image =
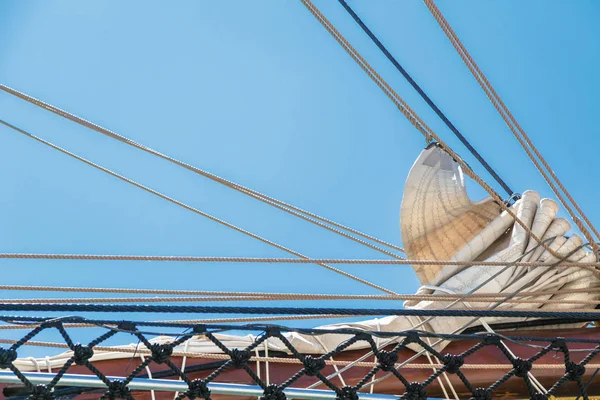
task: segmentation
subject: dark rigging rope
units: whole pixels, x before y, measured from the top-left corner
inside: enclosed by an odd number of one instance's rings
[[[386,309],[340,308],[312,308],[290,307],[241,307],[219,306],[161,305],[127,305],[105,304],[84,304],[80,303],[64,304],[42,304],[0,303],[0,311],[14,311],[73,312],[97,312],[130,313],[140,312],[145,313],[183,313],[206,314],[252,314],[285,315],[293,314],[304,315],[324,315],[331,314],[349,316],[392,316],[439,317],[494,317],[517,318],[578,318],[590,320],[596,320],[600,314],[598,310],[579,311],[567,310],[542,311],[521,309],[517,310],[477,309]]]
[[[345,0],[338,0],[339,2],[353,18],[356,22],[396,68],[420,95],[431,108],[440,118],[471,153],[507,193],[510,197],[515,193],[477,151],[464,136],[451,122],[401,65],[366,25],[348,4]]]

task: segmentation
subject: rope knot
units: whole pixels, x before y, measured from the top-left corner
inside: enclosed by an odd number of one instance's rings
[[[279,327],[272,326],[268,326],[265,332],[268,337],[276,337],[280,335],[281,333],[281,331]]]
[[[211,393],[205,381],[200,379],[192,380],[188,386],[188,390],[186,393],[187,397],[192,400],[198,398],[209,399]]]
[[[251,357],[250,351],[246,350],[233,349],[230,354],[231,360],[235,368],[244,368],[247,364]]]
[[[263,395],[260,399],[261,400],[286,400],[286,396],[285,394],[279,386],[274,384],[271,384],[264,390]]]
[[[354,341],[369,341],[371,337],[370,336],[370,335],[364,332],[360,332],[362,333],[358,333],[353,337]]]
[[[409,331],[407,334],[405,339],[403,343],[404,344],[418,343],[420,341],[420,337],[418,333],[414,331]]]
[[[563,353],[568,351],[568,346],[567,348],[566,342],[564,338],[555,338],[551,343],[553,349],[562,351]]]
[[[523,378],[528,374],[532,367],[532,362],[528,360],[524,360],[520,358],[515,358],[513,361],[513,368],[515,372],[515,376]]]
[[[407,400],[427,400],[427,393],[424,386],[420,383],[416,382],[411,382],[406,388],[406,392],[403,397]]]
[[[74,355],[73,356],[74,362],[78,365],[83,365],[94,355],[94,351],[91,347],[77,343],[73,348]]]
[[[0,368],[3,369],[9,368],[13,361],[17,360],[17,354],[15,350],[13,349],[8,349],[0,348]]]
[[[121,321],[118,325],[118,329],[123,331],[134,332],[136,329],[136,327],[134,323],[129,321]]]
[[[357,395],[357,391],[354,387],[348,386],[344,386],[344,387],[340,389],[337,393],[336,400],[359,400],[358,393]]]
[[[50,400],[54,398],[52,391],[48,389],[46,385],[41,384],[36,386],[31,394],[28,398],[28,400]]]
[[[321,358],[313,358],[311,355],[304,357],[303,363],[304,365],[304,371],[307,376],[316,376],[326,365],[325,360]]]
[[[108,388],[103,397],[112,400],[120,399],[124,399],[128,400],[133,399],[130,390],[127,386],[125,382],[121,380],[111,380]]]
[[[584,366],[579,364],[576,364],[572,362],[567,362],[565,365],[566,373],[569,379],[574,381],[578,380],[584,375],[586,370]]]
[[[46,321],[45,321],[40,324],[40,328],[46,329],[51,328],[57,328],[62,323],[58,320],[54,319]]]
[[[161,364],[167,361],[173,352],[173,347],[169,344],[163,344],[155,343],[150,346],[152,358],[156,363]]]
[[[207,329],[206,325],[197,325],[193,327],[193,333],[195,334],[199,334],[199,335],[203,334],[207,332]]]
[[[530,400],[548,400],[548,395],[541,393],[538,392],[531,396]]]
[[[382,370],[387,372],[392,371],[395,367],[395,365],[398,360],[398,354],[395,352],[383,350],[377,353],[377,358],[379,362],[378,366]]]
[[[473,391],[472,396],[469,400],[492,400],[492,394],[490,390],[485,388],[477,388]]]
[[[447,372],[451,374],[456,374],[464,364],[464,359],[462,356],[449,354],[445,354],[443,357],[443,361],[445,366],[446,366],[446,372]]]
[[[486,345],[499,345],[500,343],[500,337],[494,334],[489,333],[485,335],[483,342]]]

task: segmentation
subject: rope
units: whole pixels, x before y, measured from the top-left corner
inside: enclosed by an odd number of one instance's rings
[[[597,238],[600,238],[600,234],[558,178],[545,159],[534,145],[529,137],[514,117],[462,43],[441,12],[432,0],[423,0],[428,8],[469,69],[505,122],[515,137],[519,142],[529,157],[568,212],[579,229],[589,242],[592,243],[594,254],[598,255],[598,247],[589,231],[573,211],[556,186],[558,186],[562,191]],[[532,150],[540,161],[538,162],[532,153]],[[553,178],[557,185],[555,185],[552,181]],[[546,170],[541,167],[540,162]],[[552,179],[548,175],[549,172]]]
[[[338,0],[340,3],[375,44],[418,93],[430,107],[471,153],[496,181],[507,193],[510,196],[514,194],[512,190],[490,165],[486,161],[477,151],[465,137],[449,120],[446,116],[436,105],[431,99],[414,80],[410,75],[391,54],[381,42],[365,24],[361,19],[347,3],[345,0]]]
[[[310,0],[300,0],[315,17],[367,74],[384,92],[396,106],[400,111],[429,142],[432,139],[438,142],[443,149],[462,167],[465,174],[471,178],[490,194],[493,200],[517,222],[537,243],[541,243],[545,250],[555,257],[560,259],[560,256],[546,245],[542,243],[541,239],[525,224],[521,221],[497,193],[485,182],[447,145],[434,133],[408,105],[381,77],[347,41],[327,19],[314,5]]]
[[[546,309],[542,311],[535,309],[501,310],[479,309],[475,308],[469,309],[390,309],[346,308],[311,308],[289,307],[245,307],[173,305],[146,305],[84,304],[44,304],[0,303],[0,311],[33,311],[56,312],[100,312],[123,313],[139,312],[144,313],[183,313],[206,314],[263,314],[267,315],[280,314],[321,315],[336,314],[342,316],[392,316],[463,317],[543,318],[559,318],[563,317],[595,320],[600,313],[600,309],[581,309],[577,311],[557,309]]]
[[[300,294],[296,295],[284,294],[286,295],[268,295],[258,296],[196,297],[132,297],[92,298],[28,298],[2,299],[2,303],[13,304],[60,304],[83,303],[161,303],[184,302],[218,302],[251,301],[284,301],[288,300],[301,301],[348,300],[375,300],[380,301],[384,300],[397,301],[420,301],[447,302],[457,299],[457,296],[434,295],[405,295],[383,296],[361,295],[329,295],[317,296]],[[599,300],[577,300],[529,299],[508,299],[505,303],[526,304],[586,304],[596,306]],[[499,297],[489,297],[469,298],[468,302],[488,303]],[[546,291],[533,296],[547,296]]]
[[[270,297],[275,296],[281,300],[294,300],[298,299],[317,300],[414,300],[462,299],[464,294],[424,295],[405,294],[383,295],[362,295],[328,294],[282,293],[256,292],[199,291],[195,290],[160,289],[109,288],[79,287],[38,286],[22,285],[0,285],[0,290],[13,291],[35,291],[89,293],[112,293],[135,294],[168,295],[218,296],[241,297]],[[595,294],[600,294],[600,288],[582,288],[565,290],[544,291],[543,295],[586,293]],[[468,295],[469,299],[485,298],[489,299],[504,298],[505,294],[491,293],[473,293]],[[539,296],[540,292],[525,292],[519,292],[518,296],[526,297],[533,296]]]
[[[362,244],[380,251],[381,249],[376,248],[366,242],[338,230],[325,225],[325,223],[350,232],[367,239],[401,252],[405,251],[400,247],[336,222],[290,204],[276,199],[259,192],[183,162],[132,140],[121,135],[54,106],[4,85],[0,84],[0,89],[19,98],[95,131],[175,164],[240,192],[298,217]]]
[[[26,136],[57,150],[88,165],[100,170],[126,182],[175,204],[198,214],[227,227],[228,227],[253,238],[276,248],[304,259],[310,258],[300,253],[236,226],[177,200],[163,194],[155,190],[134,181],[88,160],[32,134],[25,131],[0,119],[0,123]],[[385,288],[326,264],[321,263],[317,263],[317,265],[371,287],[390,294],[396,293]]]
[[[192,262],[267,263],[306,264],[314,264],[318,263],[337,264],[411,265],[493,266],[500,267],[506,266],[507,262],[479,261],[429,260],[390,259],[370,259],[302,258],[278,258],[256,257],[223,257],[201,256],[173,256],[117,255],[73,254],[50,254],[28,253],[0,253],[0,259],[42,259],[65,260],[144,261],[173,262]],[[579,263],[575,262],[560,263],[562,267],[600,268],[600,262]],[[545,262],[518,262],[510,265],[520,267],[548,267],[552,265]]]

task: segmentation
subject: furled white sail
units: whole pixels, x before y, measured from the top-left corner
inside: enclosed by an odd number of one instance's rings
[[[468,198],[461,167],[440,147],[433,145],[423,151],[413,166],[407,179],[401,209],[401,230],[407,258],[419,260],[498,261],[509,264],[523,256],[522,261],[538,261],[550,264],[557,259],[530,238],[529,234],[495,203],[490,198],[475,203]],[[567,299],[598,300],[598,294],[582,293],[548,295],[550,291],[600,287],[600,280],[591,269],[572,267],[539,267],[533,268],[511,267],[481,287],[477,292],[509,294],[517,290],[540,293],[529,298],[540,302],[529,304],[503,303],[502,309],[533,308],[544,309],[550,307],[562,309],[578,308],[573,304],[543,304],[546,299]],[[511,207],[517,216],[538,237],[547,241],[549,248],[559,255],[566,255],[582,245],[582,239],[578,235],[566,236],[571,226],[566,220],[556,217],[559,208],[555,200],[543,199],[534,191],[528,191]],[[475,265],[469,266],[415,266],[415,271],[423,285],[416,293],[421,294],[445,293],[460,294],[469,292],[493,276],[501,267]],[[324,329],[353,328],[374,331],[400,331],[412,329],[421,320],[393,316],[354,323],[340,324],[319,327]],[[299,352],[318,354],[330,351],[350,336],[336,335],[311,336],[287,332],[287,337]],[[471,318],[434,318],[418,329],[442,333],[455,332]],[[41,360],[21,359],[15,362],[20,369],[27,370],[61,366],[71,354],[67,353]],[[198,337],[176,350],[203,353],[221,353],[220,349],[203,337]],[[255,340],[253,335],[239,336],[216,335],[228,348],[245,348]],[[423,309],[442,309],[450,304],[442,302],[422,301],[405,303],[406,308]],[[591,262],[595,260],[594,254],[581,249],[570,256],[570,262]],[[127,357],[123,352],[97,352],[93,360]],[[265,344],[270,350],[288,351],[278,339],[269,339]],[[453,305],[453,308],[467,308],[472,306],[467,302]],[[158,337],[154,342],[167,342],[173,339],[168,337]],[[353,350],[364,345],[360,342],[348,348]],[[478,308],[490,306],[484,303],[476,303]],[[500,321],[487,318],[487,323]]]

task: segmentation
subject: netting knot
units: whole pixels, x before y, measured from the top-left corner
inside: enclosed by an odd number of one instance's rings
[[[78,365],[83,365],[94,355],[94,351],[91,347],[78,343],[74,345],[73,350],[74,355],[73,356],[74,362]]]
[[[53,395],[52,391],[48,389],[46,385],[40,384],[41,385],[37,385],[31,394],[28,398],[28,400],[49,400],[53,399]]]
[[[403,398],[407,400],[427,400],[427,393],[424,386],[420,383],[416,382],[411,382],[406,388],[406,392]]]
[[[54,320],[51,320],[45,321],[40,324],[40,328],[41,328],[45,329],[58,327],[62,323],[58,320],[52,319]]]
[[[118,325],[118,329],[123,331],[134,332],[136,329],[135,325],[133,322],[127,321],[121,321]]]
[[[420,337],[418,333],[418,332],[413,331],[409,331],[407,334],[405,339],[403,343],[404,344],[418,343],[420,341]]]
[[[523,378],[528,374],[532,367],[532,362],[528,360],[524,360],[520,358],[515,358],[512,363],[513,363],[513,367],[515,372],[515,376]]]
[[[190,399],[202,398],[203,399],[209,399],[211,393],[205,381],[200,379],[194,379],[188,386],[188,390],[185,395]]]
[[[494,334],[490,333],[489,333],[485,335],[483,342],[486,345],[499,345],[501,340],[500,341],[500,337]]]
[[[280,335],[281,333],[280,327],[270,326],[265,330],[266,335],[269,337],[276,337]]]
[[[388,372],[393,370],[398,359],[398,354],[395,352],[383,350],[377,353],[377,358],[379,362],[379,368],[384,371]]]
[[[193,327],[193,333],[196,334],[203,334],[207,332],[207,328],[206,325],[197,325]]]
[[[568,350],[568,346],[567,348],[566,342],[564,338],[555,338],[551,343],[553,349],[555,350],[559,350],[563,352],[569,351]]]
[[[485,388],[477,388],[473,391],[472,396],[469,400],[491,400],[492,398],[492,394],[490,390]]]
[[[151,354],[152,354],[152,358],[156,363],[161,364],[167,361],[173,352],[173,347],[169,344],[165,344],[153,343],[150,348]]]
[[[304,371],[307,376],[316,376],[326,365],[325,361],[321,358],[314,358],[310,356],[305,356],[303,361],[304,367]]]
[[[244,368],[247,364],[251,357],[250,351],[246,350],[233,349],[230,354],[231,360],[235,368]]]
[[[464,363],[464,359],[462,356],[449,354],[445,354],[443,357],[443,362],[446,367],[446,372],[453,374],[457,373]]]
[[[17,360],[17,352],[13,349],[8,349],[0,348],[0,368],[3,369],[9,368],[13,361]]]
[[[127,386],[125,382],[121,380],[111,380],[108,388],[103,397],[111,400],[120,399],[133,399],[130,390]]]
[[[546,394],[541,393],[537,393],[533,395],[532,395],[530,399],[531,400],[548,400],[548,395]]]
[[[566,362],[565,367],[566,373],[569,379],[574,381],[579,379],[584,375],[586,370],[584,366],[582,365],[571,362]]]
[[[275,384],[271,384],[264,390],[263,395],[260,399],[261,400],[286,400],[286,396],[285,394],[279,386]]]
[[[348,386],[344,386],[344,387],[340,389],[337,393],[336,400],[359,400],[358,393],[357,395],[357,391],[354,387]]]

